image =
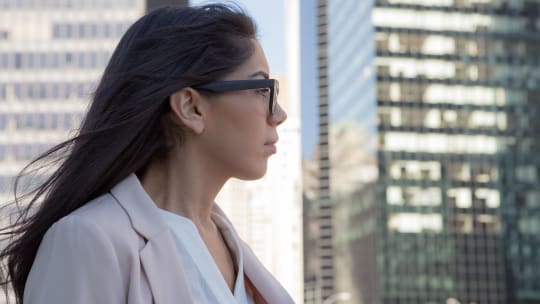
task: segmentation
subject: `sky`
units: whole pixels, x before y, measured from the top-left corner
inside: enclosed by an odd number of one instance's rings
[[[219,1],[197,0],[189,0],[190,5],[196,5],[212,3],[231,3],[239,5],[243,9],[254,19],[257,25],[259,40],[264,50],[271,70],[271,74],[278,75],[283,75],[285,72],[285,45],[284,6],[284,0],[251,0]]]

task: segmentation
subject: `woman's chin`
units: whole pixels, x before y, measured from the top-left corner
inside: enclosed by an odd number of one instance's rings
[[[267,170],[267,164],[265,161],[264,166],[251,167],[249,170],[244,170],[239,174],[236,175],[235,178],[243,180],[254,180],[261,179],[266,174]]]

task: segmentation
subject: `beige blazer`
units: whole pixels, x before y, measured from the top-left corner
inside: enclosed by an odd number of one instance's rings
[[[41,243],[25,286],[24,304],[48,303],[61,304],[115,304],[122,303],[139,304],[146,303],[165,304],[194,303],[188,287],[189,280],[184,271],[184,257],[180,256],[172,235],[155,204],[144,190],[136,176],[132,174],[108,192],[85,205],[52,225],[45,235]],[[246,244],[242,243],[245,273],[268,303],[293,303],[292,299],[276,279],[268,272]],[[226,218],[223,212],[215,205],[213,211]]]

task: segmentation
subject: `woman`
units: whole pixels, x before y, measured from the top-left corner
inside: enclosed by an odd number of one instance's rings
[[[33,162],[65,155],[57,169],[33,192],[24,216],[9,232],[13,239],[0,255],[7,263],[7,285],[11,283],[18,301],[26,304],[41,303],[154,303],[161,304],[184,303],[292,303],[291,298],[238,237],[227,218],[213,200],[228,178],[257,179],[265,174],[268,157],[275,152],[275,144],[278,139],[276,127],[286,119],[286,114],[277,103],[278,82],[268,78],[268,67],[263,51],[256,39],[256,31],[252,20],[241,12],[221,4],[192,8],[167,8],[157,10],[143,17],[131,26],[119,43],[106,69],[78,135],[48,152]],[[29,209],[38,201],[37,210]]]

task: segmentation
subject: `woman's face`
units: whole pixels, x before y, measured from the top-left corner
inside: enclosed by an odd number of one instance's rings
[[[277,104],[274,114],[269,113],[268,96],[269,92],[264,93],[258,89],[226,92],[210,95],[208,102],[211,106],[205,124],[205,130],[202,135],[206,152],[221,174],[247,180],[261,178],[266,172],[268,158],[277,151],[275,144],[278,139],[276,127],[286,119],[286,114],[281,107]],[[243,64],[235,71],[222,80],[268,79],[269,71],[268,64],[261,46],[256,40],[252,40],[254,47],[254,52],[248,61]]]

